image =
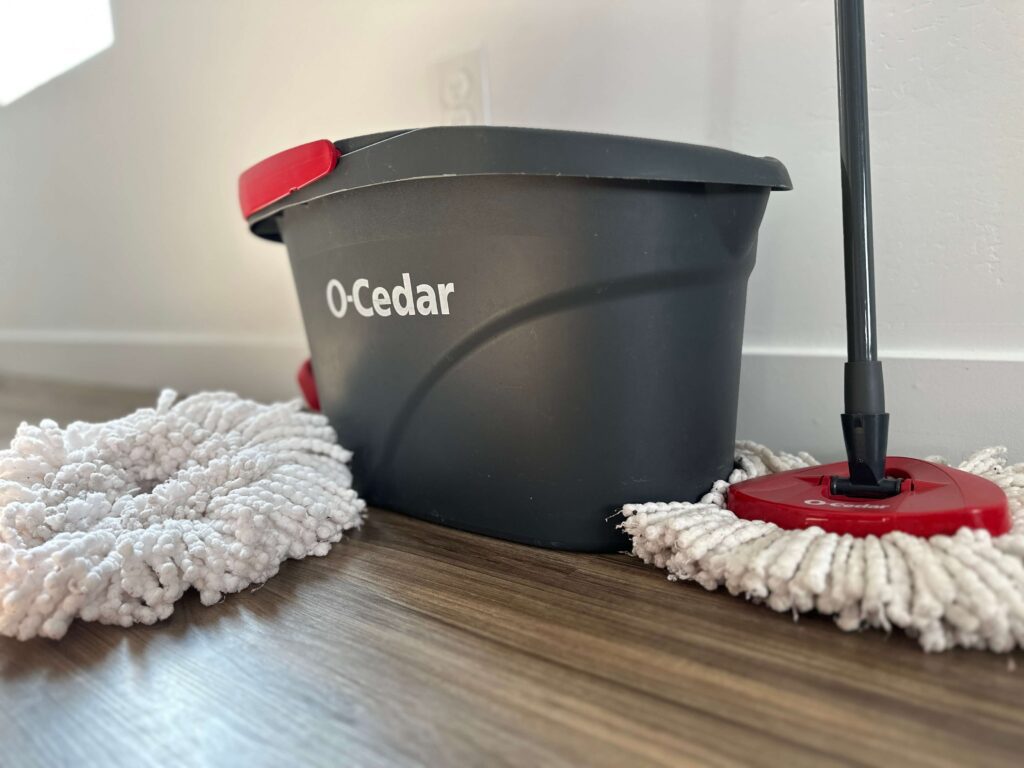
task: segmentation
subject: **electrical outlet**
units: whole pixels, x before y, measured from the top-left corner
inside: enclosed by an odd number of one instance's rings
[[[442,120],[445,125],[485,125],[490,123],[490,113],[489,94],[485,61],[482,49],[477,49],[468,53],[445,60],[437,66],[438,91]]]

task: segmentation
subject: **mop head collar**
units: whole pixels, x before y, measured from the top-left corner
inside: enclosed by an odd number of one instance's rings
[[[1024,645],[1024,463],[1009,465],[1003,447],[978,451],[959,466],[959,470],[994,483],[1007,497],[1012,526],[1006,534],[994,537],[987,530],[963,527],[951,535],[920,537],[899,531],[861,537],[825,531],[817,526],[789,531],[767,521],[741,519],[727,507],[731,484],[812,466],[811,476],[828,474],[809,454],[777,454],[753,442],[737,443],[736,469],[698,502],[630,504],[623,508],[623,528],[632,538],[634,553],[646,562],[667,570],[671,580],[693,580],[710,590],[723,586],[731,593],[794,615],[812,611],[833,616],[840,629],[852,631],[867,627],[905,630],[930,652],[965,647],[1005,652]]]
[[[216,603],[224,595],[270,579],[284,559],[326,554],[344,531],[360,525],[365,504],[350,487],[349,453],[335,443],[335,435],[324,416],[302,412],[298,401],[264,406],[228,393],[204,393],[176,402],[175,392],[162,392],[156,406],[107,423],[71,423],[65,430],[49,419],[36,426],[22,424],[8,450],[0,451],[0,634],[25,640],[37,635],[60,639],[74,619],[126,626],[165,619],[186,590],[196,588],[204,605]]]

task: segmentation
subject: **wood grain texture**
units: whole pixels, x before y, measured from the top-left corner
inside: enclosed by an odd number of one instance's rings
[[[871,632],[844,635],[825,619],[803,617],[799,622],[724,594],[666,581],[663,574],[625,556],[559,553],[500,542],[373,509],[366,525],[324,557],[287,562],[272,581],[206,609],[189,593],[166,623],[127,630],[77,622],[62,642],[0,640],[0,766],[153,765],[831,765],[1021,765],[1024,751],[1024,670],[1014,671],[1007,657],[969,651],[927,656],[904,637]],[[7,430],[13,410],[28,420],[68,413],[80,418],[106,418],[151,400],[151,395],[1,380],[0,425]]]

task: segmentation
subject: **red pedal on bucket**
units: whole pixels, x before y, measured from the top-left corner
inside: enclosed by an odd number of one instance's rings
[[[316,412],[320,412],[320,406],[317,387],[313,370],[311,360],[307,359],[300,367],[297,373],[297,380],[304,399],[309,409]]]

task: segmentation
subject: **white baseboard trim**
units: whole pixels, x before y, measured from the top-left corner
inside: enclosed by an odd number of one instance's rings
[[[882,360],[921,360],[975,362],[1024,362],[1024,348],[1018,350],[996,349],[956,349],[952,348],[934,349],[893,349],[886,347],[881,354]],[[846,348],[832,347],[745,345],[743,351],[746,356],[833,358],[843,360],[846,356]]]
[[[0,373],[139,388],[173,387],[183,392],[225,388],[263,401],[296,397],[295,370],[308,353],[304,338],[291,336],[226,336],[122,332],[0,331]],[[957,459],[969,450],[992,444],[1006,444],[1020,461],[1024,458],[1024,353],[932,353],[912,351],[885,354],[888,409],[892,414],[890,452],[908,455],[942,454]],[[738,434],[782,450],[808,450],[822,460],[841,458],[843,448],[838,416],[842,409],[842,350],[774,347],[748,347],[744,351]]]
[[[194,334],[65,332],[32,331],[28,332],[0,332],[0,372],[67,381],[155,389],[170,387],[185,392],[215,389],[228,389],[259,400],[280,400],[296,397],[295,374],[299,365],[309,355],[305,339],[300,337],[218,336]]]
[[[1006,445],[1018,462],[1024,459],[1024,359],[973,359],[885,355],[887,409],[891,414],[889,446],[891,454],[917,456],[940,455],[959,460],[965,453],[989,445]],[[829,355],[744,353],[737,435],[785,450],[807,450],[821,460],[838,460],[844,456],[839,416],[843,407],[843,352]]]

